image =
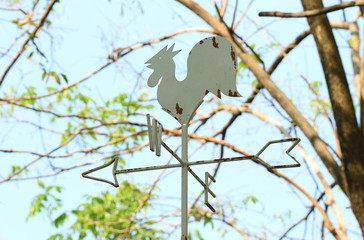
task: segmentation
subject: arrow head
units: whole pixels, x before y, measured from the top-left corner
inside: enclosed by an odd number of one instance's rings
[[[116,176],[116,171],[119,160],[118,156],[114,156],[112,160],[112,161],[109,162],[103,165],[92,169],[84,172],[83,171],[82,175],[84,178],[88,178],[94,180],[104,182],[112,185],[117,188],[119,185]],[[95,172],[99,170],[107,167],[111,165],[112,164],[113,164],[113,168],[112,173],[114,180],[114,182],[109,181],[105,179],[95,177],[87,175],[93,172]]]

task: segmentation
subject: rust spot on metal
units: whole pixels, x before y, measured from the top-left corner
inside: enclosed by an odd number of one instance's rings
[[[203,44],[205,42],[202,40],[201,39],[200,44]]]
[[[219,88],[217,91],[217,97],[220,98],[221,98],[221,92]]]
[[[230,88],[229,92],[229,96],[234,97],[238,97],[238,95],[237,91],[234,91],[234,94]]]
[[[169,109],[164,108],[161,108],[168,113],[172,113],[171,112]]]
[[[183,111],[183,107],[182,109],[178,104],[177,102],[176,105],[176,109],[177,113],[181,115]]]
[[[216,42],[216,38],[214,37],[212,38],[213,44],[213,46],[216,48],[218,48],[218,43]]]
[[[209,92],[207,89],[205,92],[205,94],[206,96]]]
[[[237,65],[236,60],[235,52],[234,51],[232,46],[231,49],[231,57],[233,62],[234,60],[234,68],[236,69],[237,66],[235,65]]]

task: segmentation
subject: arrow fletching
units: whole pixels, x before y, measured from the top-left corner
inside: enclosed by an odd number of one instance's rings
[[[269,169],[287,168],[300,167],[301,165],[295,158],[295,157],[290,154],[291,150],[300,142],[300,138],[291,138],[287,139],[277,140],[270,141],[256,154],[254,155],[253,159],[258,161],[261,163]],[[284,142],[293,142],[291,146],[287,149],[285,153],[296,163],[290,164],[271,165],[259,157],[271,144],[279,143],[283,143]]]

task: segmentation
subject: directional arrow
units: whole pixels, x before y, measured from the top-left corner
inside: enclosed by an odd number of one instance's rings
[[[269,169],[288,168],[299,167],[300,163],[289,153],[300,141],[299,137],[279,140],[269,141],[257,154],[237,157],[227,158],[214,159],[210,160],[201,160],[187,163],[187,169],[196,179],[203,187],[206,187],[204,183],[192,170],[189,166],[210,164],[214,163],[227,162],[232,162],[246,160],[254,160],[260,163],[264,166]],[[162,140],[161,145],[167,149],[179,162],[178,164],[171,164],[155,166],[144,167],[127,169],[117,170],[118,161],[118,157],[114,155],[113,160],[101,166],[94,168],[83,173],[82,174],[83,177],[107,183],[112,184],[115,188],[119,186],[116,176],[118,174],[122,174],[136,172],[140,172],[144,171],[165,169],[172,168],[177,168],[181,167],[185,164],[178,155],[171,150]],[[291,164],[275,165],[271,165],[259,157],[271,144],[280,143],[284,142],[293,142],[290,148],[286,149],[286,154],[293,159],[295,163]],[[114,179],[114,183],[105,179],[89,176],[89,174],[109,166],[114,163],[112,173]],[[210,192],[213,196],[213,194],[210,189],[206,189]]]
[[[84,172],[82,174],[83,177],[103,182],[108,183],[112,185],[117,188],[119,185],[116,176],[116,171],[119,160],[118,156],[114,156],[112,160],[112,161],[109,162],[103,165],[92,169]],[[95,177],[87,175],[91,173],[107,167],[113,164],[114,162],[112,173],[114,180],[114,182],[109,181],[105,179]]]

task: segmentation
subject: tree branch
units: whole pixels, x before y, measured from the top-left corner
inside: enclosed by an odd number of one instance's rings
[[[315,40],[321,63],[324,72],[334,116],[341,148],[344,174],[347,181],[347,188],[353,209],[353,211],[357,218],[361,227],[362,233],[364,233],[364,213],[363,215],[364,203],[361,198],[364,194],[364,188],[361,186],[364,181],[364,160],[363,138],[357,120],[352,98],[347,81],[345,72],[337,44],[327,17],[326,15],[321,15],[310,18],[306,18],[310,27]],[[323,8],[323,1],[315,0],[300,0],[305,10]]]
[[[346,231],[346,227],[340,210],[337,204],[336,204],[332,190],[330,186],[324,177],[318,165],[314,159],[299,145],[296,147],[310,167],[315,173],[324,188],[325,193],[327,198],[326,202],[327,206],[331,206],[337,220],[339,227],[338,234],[341,235],[341,239],[347,239]],[[257,110],[253,109],[245,109],[250,113],[262,120],[277,127],[281,132],[284,135],[289,138],[293,137],[282,127],[280,123],[271,117]]]
[[[30,32],[28,36],[26,39],[23,43],[21,47],[16,55],[12,60],[8,67],[5,70],[1,78],[0,79],[0,86],[2,85],[6,76],[10,70],[14,65],[21,55],[25,50],[27,45],[31,39],[35,38],[43,26],[48,16],[55,4],[56,2],[57,4],[58,0],[52,0],[48,5],[43,15],[40,20],[40,21],[31,33]]]
[[[90,73],[80,80],[69,85],[65,86],[58,90],[42,95],[35,96],[29,97],[17,97],[19,98],[14,97],[9,100],[15,101],[34,100],[48,97],[62,92],[82,83],[103,70],[121,58],[125,56],[134,50],[146,46],[168,39],[183,33],[192,32],[203,32],[214,33],[214,29],[198,28],[191,28],[189,29],[184,29],[166,36],[162,38],[154,39],[140,43],[121,48],[115,49],[113,53],[109,54],[109,61],[94,71]]]
[[[261,12],[260,11],[259,16],[263,16],[278,17],[292,18],[309,17],[316,16],[320,15],[339,10],[344,9],[349,7],[360,6],[364,6],[364,1],[362,0],[358,0],[356,1],[346,2],[335,5],[329,7],[311,10],[303,11],[304,12],[288,13],[280,12],[276,11],[272,12]]]
[[[255,76],[265,89],[267,89],[271,95],[282,107],[299,127],[309,140],[324,163],[332,175],[342,188],[345,193],[348,194],[348,190],[345,176],[328,149],[324,141],[319,136],[317,132],[308,122],[304,116],[299,112],[297,108],[292,102],[278,87],[271,79],[269,75],[256,61],[231,35],[230,30],[217,19],[195,2],[190,0],[176,0],[180,3],[187,7],[207,23],[218,33],[230,41],[236,49],[237,54]]]
[[[310,214],[314,211],[315,207],[313,204],[310,208],[309,212],[302,218],[297,222],[287,229],[286,232],[278,239],[280,240],[284,239],[285,236],[294,228],[299,225],[302,221],[307,220]],[[325,192],[322,192],[320,196],[317,198],[317,202],[318,202],[325,196]],[[335,181],[334,183],[330,185],[330,188],[332,188],[336,185]]]

